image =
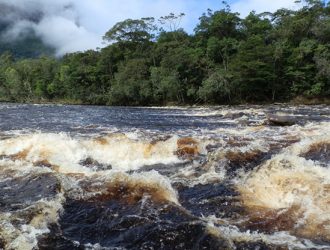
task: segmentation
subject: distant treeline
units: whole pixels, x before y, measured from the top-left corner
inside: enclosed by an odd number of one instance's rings
[[[3,53],[0,58],[0,100],[14,102],[62,102],[106,105],[155,105],[178,104],[219,104],[258,103],[288,101],[298,96],[309,98],[325,98],[330,96],[330,7],[321,1],[309,0],[304,2],[299,10],[280,9],[273,13],[257,14],[253,12],[243,19],[225,3],[223,9],[216,11],[209,10],[200,17],[199,23],[191,36],[180,28],[180,21],[184,14],[164,16],[158,20],[147,18],[136,20],[129,19],[118,23],[105,34],[104,39],[110,45],[102,49],[69,54],[59,59],[47,56],[31,59],[16,59],[9,53]]]

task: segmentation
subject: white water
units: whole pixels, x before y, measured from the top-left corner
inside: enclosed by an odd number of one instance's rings
[[[242,208],[242,212],[236,217],[195,214],[207,227],[207,233],[228,240],[233,249],[238,242],[262,242],[267,245],[295,249],[328,249],[330,240],[330,163],[321,159],[322,155],[313,160],[304,156],[310,152],[330,143],[330,123],[326,121],[311,121],[304,124],[287,127],[272,127],[264,124],[264,113],[262,108],[247,108],[227,110],[197,109],[192,112],[188,109],[180,108],[177,117],[186,116],[188,120],[192,114],[199,119],[209,118],[210,124],[218,121],[227,122],[226,126],[200,128],[193,130],[181,128],[173,132],[158,132],[146,129],[113,132],[113,127],[99,134],[94,131],[89,134],[58,133],[50,131],[34,132],[19,130],[5,131],[0,144],[0,184],[17,179],[18,187],[20,182],[48,174],[56,178],[60,187],[57,193],[47,198],[41,196],[31,202],[24,200],[19,209],[0,210],[0,238],[4,243],[6,249],[37,249],[39,237],[50,232],[50,225],[58,222],[67,199],[94,201],[100,200],[120,200],[131,205],[148,199],[155,203],[172,205],[189,214],[195,212],[186,210],[179,190],[175,188],[181,185],[188,188],[217,184],[230,185],[238,192],[236,205]],[[199,203],[212,204],[212,200],[207,198]],[[211,211],[217,212],[216,206],[209,206]],[[246,114],[235,118],[230,118],[240,113]],[[103,247],[96,243],[87,246]],[[319,151],[325,155],[330,153],[324,151]],[[242,120],[252,122],[247,125]],[[7,188],[15,190],[14,185]]]

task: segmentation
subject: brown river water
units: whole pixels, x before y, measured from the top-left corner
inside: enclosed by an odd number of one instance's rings
[[[0,104],[0,249],[217,249],[330,249],[330,106],[292,106],[284,105],[195,108],[122,108],[83,106]],[[289,126],[275,126],[267,123],[267,114],[292,115],[296,124]]]

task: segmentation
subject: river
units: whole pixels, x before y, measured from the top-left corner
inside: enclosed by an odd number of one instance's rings
[[[189,108],[178,107],[166,108],[140,108],[50,105],[28,105],[0,104],[0,249],[213,249],[330,249],[330,107],[325,105],[313,106],[294,106],[284,105]],[[297,124],[290,126],[273,126],[267,123],[266,114],[289,114],[295,117]]]

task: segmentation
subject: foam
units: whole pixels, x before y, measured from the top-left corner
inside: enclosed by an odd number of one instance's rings
[[[318,165],[314,162],[294,154],[301,153],[308,144],[304,141],[296,144],[281,153],[265,163],[257,170],[247,175],[237,182],[237,187],[241,195],[241,199],[250,214],[252,221],[264,221],[265,230],[275,230],[279,228],[285,230],[289,231],[297,235],[312,238],[330,240],[330,212],[329,208],[330,200],[330,168],[325,168]],[[307,141],[314,142],[319,138],[314,138]]]
[[[62,209],[62,205],[64,198],[62,194],[59,194],[55,199],[51,200],[46,200],[42,199],[34,204],[28,207],[23,210],[12,213],[1,213],[0,216],[1,220],[0,227],[0,238],[4,241],[6,249],[25,250],[36,249],[38,243],[37,238],[41,235],[49,232],[48,225],[57,222],[59,213]],[[33,215],[28,224],[17,225],[13,222],[21,219],[21,213],[24,213],[24,210],[30,210],[37,211],[37,213],[32,213]]]
[[[84,191],[83,199],[102,200],[111,200],[113,199],[128,203],[135,203],[141,201],[145,196],[149,196],[154,202],[164,203],[162,202],[179,204],[177,192],[173,188],[168,178],[161,175],[158,172],[154,171],[139,173],[128,174],[123,172],[109,171],[102,174],[103,175],[97,174],[92,175],[87,178],[82,179],[80,185]]]
[[[87,139],[83,138],[72,138],[66,134],[52,134],[36,133],[38,134],[24,135],[0,141],[0,154],[9,157],[14,160],[32,163],[44,162],[48,163],[56,168],[58,172],[65,173],[90,173],[94,170],[82,166],[80,162],[89,157],[103,164],[111,165],[113,169],[124,171],[137,169],[142,166],[147,165],[152,165],[160,163],[165,164],[170,164],[177,163],[181,161],[176,154],[178,137],[175,136],[164,141],[158,141],[154,142],[132,139],[123,134],[113,134],[103,137]]]
[[[328,246],[321,245],[315,244],[308,240],[300,239],[294,236],[290,235],[290,233],[284,231],[276,232],[272,234],[266,234],[254,231],[255,232],[247,231],[240,231],[238,227],[234,226],[226,225],[216,225],[210,220],[207,226],[207,232],[216,237],[222,238],[226,238],[230,242],[233,249],[236,249],[234,242],[256,242],[260,241],[265,243],[269,245],[280,246],[291,249],[328,249]]]
[[[220,120],[226,123],[223,128],[183,128],[175,131],[175,135],[168,136],[169,132],[137,129],[120,134],[121,128],[113,129],[108,135],[90,134],[81,136],[77,134],[73,137],[65,133],[38,133],[27,130],[5,132],[0,141],[0,182],[31,175],[36,176],[45,173],[54,174],[61,184],[61,188],[55,198],[38,200],[20,210],[9,213],[0,213],[0,238],[5,241],[5,247],[9,249],[36,249],[38,237],[49,232],[49,225],[58,221],[65,198],[95,202],[112,201],[124,206],[129,205],[143,206],[150,202],[165,208],[168,203],[180,207],[179,195],[172,185],[177,184],[189,187],[214,183],[234,184],[240,194],[238,202],[235,195],[235,206],[243,206],[244,211],[235,213],[235,218],[229,215],[230,219],[210,217],[200,219],[208,224],[206,231],[222,239],[227,237],[235,249],[235,242],[263,242],[267,244],[292,249],[329,248],[315,242],[330,241],[330,166],[325,157],[318,161],[319,146],[327,151],[330,138],[330,129],[329,122],[310,122],[304,125],[296,125],[288,127],[273,127],[261,125],[265,115],[263,107],[254,106],[253,108],[225,108],[221,107],[192,109],[188,108],[179,108],[180,112],[163,112],[163,115],[191,116],[200,121],[202,117],[209,117],[207,122],[216,124]],[[237,126],[240,120],[254,121],[244,126]],[[153,164],[160,171],[140,172],[152,168]],[[262,157],[266,155],[278,154],[266,161]],[[230,167],[240,166],[233,176]],[[84,247],[101,248],[97,244]],[[311,158],[305,156],[316,150]],[[285,110],[291,111],[299,108],[289,108]],[[17,220],[21,221],[20,225],[14,224]],[[31,216],[30,220],[25,221],[27,216]],[[246,167],[252,162],[254,166]]]

